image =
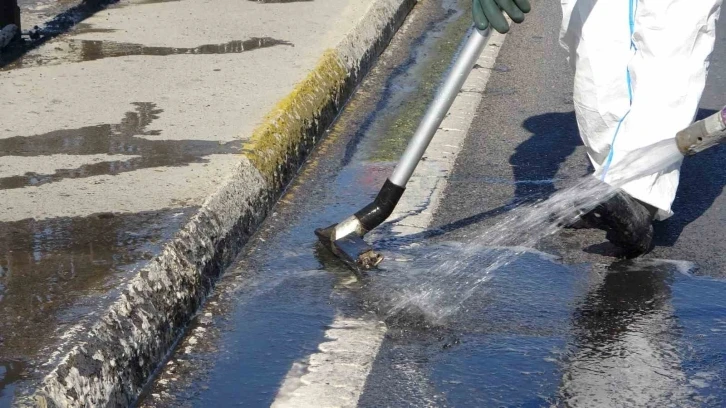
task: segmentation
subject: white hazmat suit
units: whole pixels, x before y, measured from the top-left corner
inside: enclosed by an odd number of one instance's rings
[[[596,170],[613,165],[628,152],[670,138],[693,121],[704,86],[715,39],[715,26],[722,0],[562,0],[563,18],[560,41],[569,54],[569,61],[575,70],[574,103],[579,130],[591,161]],[[671,208],[679,182],[679,165],[626,184],[622,189],[635,198],[658,208],[658,220],[672,215]]]

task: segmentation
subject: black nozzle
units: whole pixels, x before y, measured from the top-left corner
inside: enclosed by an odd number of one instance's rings
[[[387,179],[373,202],[354,214],[366,231],[370,231],[385,221],[392,213],[403,194],[406,187],[400,187]]]
[[[355,270],[367,270],[376,266],[384,259],[381,255],[376,253],[362,238],[364,234],[375,228],[386,220],[392,213],[404,192],[405,188],[396,185],[387,179],[373,202],[354,214],[355,219],[349,219],[343,224],[334,224],[326,228],[319,228],[314,231],[324,246]]]

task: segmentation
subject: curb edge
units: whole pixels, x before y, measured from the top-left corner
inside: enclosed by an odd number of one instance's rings
[[[187,324],[203,303],[220,274],[234,259],[260,224],[314,147],[403,22],[418,0],[376,0],[363,17],[335,48],[326,52],[312,71],[266,117],[245,146],[245,155],[216,192],[207,198],[199,210],[163,248],[158,255],[137,272],[114,302],[63,357],[51,366],[49,372],[31,395],[15,400],[18,406],[126,406],[134,402],[148,381],[182,335]]]

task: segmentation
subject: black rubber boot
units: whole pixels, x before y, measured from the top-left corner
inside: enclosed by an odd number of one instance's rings
[[[592,210],[584,215],[577,221],[569,226],[569,228],[597,228],[607,232],[606,237],[610,242],[624,250],[624,255],[629,258],[636,257],[652,250],[653,230],[652,225],[657,209],[632,197],[623,191],[619,190],[613,197],[597,206]]]

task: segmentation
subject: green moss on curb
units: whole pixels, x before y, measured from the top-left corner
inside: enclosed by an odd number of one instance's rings
[[[244,144],[244,154],[268,181],[277,186],[282,182],[281,178],[282,168],[289,163],[288,156],[295,153],[305,138],[311,122],[319,118],[331,101],[337,100],[345,84],[348,72],[344,63],[333,49],[325,52],[317,65],[303,81],[296,85],[292,92],[280,101],[273,110],[253,132],[249,141]]]

